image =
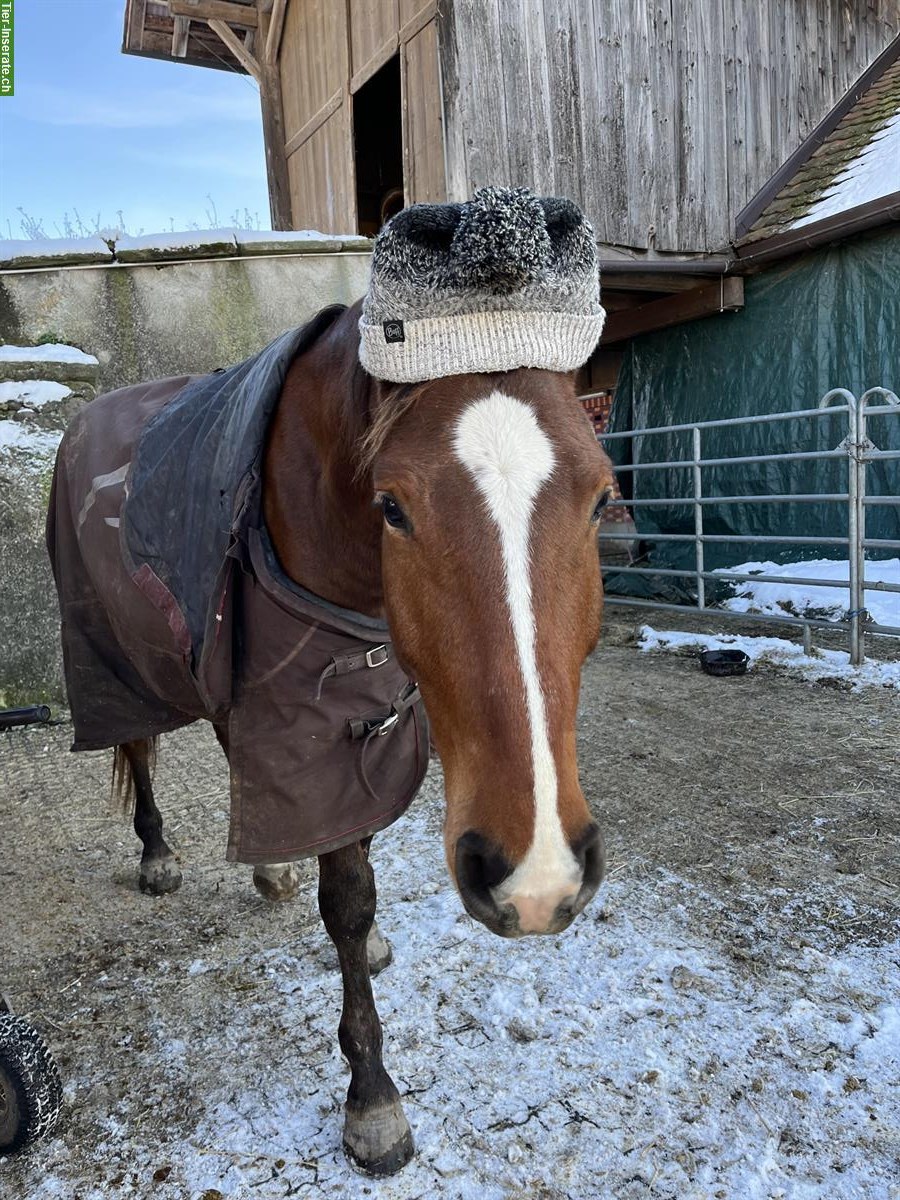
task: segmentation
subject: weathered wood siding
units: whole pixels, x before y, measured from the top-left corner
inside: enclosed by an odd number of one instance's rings
[[[446,128],[449,199],[463,199],[476,187],[489,184],[526,185],[540,192],[570,195],[585,207],[602,243],[683,252],[719,249],[730,241],[736,215],[900,29],[900,4],[893,0],[441,0],[439,36]]]
[[[442,110],[435,0],[288,0],[278,68],[280,77],[292,217],[295,228],[314,227],[324,232],[339,233],[357,230],[357,211],[353,124],[353,96],[392,56],[400,56],[405,201],[443,200],[446,196]]]

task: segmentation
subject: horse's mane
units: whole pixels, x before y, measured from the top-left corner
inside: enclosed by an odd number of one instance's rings
[[[397,384],[377,383],[378,399],[373,412],[370,408],[370,420],[366,430],[358,445],[357,460],[357,476],[364,476],[370,472],[377,456],[394,426],[419,398],[427,386],[429,381],[415,383]]]

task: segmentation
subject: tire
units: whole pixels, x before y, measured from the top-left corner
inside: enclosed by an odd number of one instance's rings
[[[0,1155],[22,1150],[50,1132],[57,1123],[62,1103],[62,1087],[58,1069],[40,1034],[25,1019],[9,1014],[0,1014]]]

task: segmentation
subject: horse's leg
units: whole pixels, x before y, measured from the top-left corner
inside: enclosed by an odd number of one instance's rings
[[[374,918],[376,899],[374,878],[364,845],[357,843],[319,857],[319,906],[325,927],[337,949],[343,981],[343,1006],[339,1029],[339,1043],[352,1071],[345,1110],[344,1147],[350,1158],[367,1172],[378,1175],[392,1174],[404,1166],[414,1154],[413,1140],[396,1087],[382,1063],[382,1031],[371,988],[367,956],[367,940]]]
[[[154,800],[150,769],[150,754],[151,744],[147,739],[122,744],[118,749],[124,754],[130,767],[135,796],[134,828],[144,847],[140,866],[139,885],[142,892],[157,895],[173,892],[181,886],[182,875],[172,851],[162,836],[163,820]]]
[[[392,962],[393,954],[390,944],[381,932],[374,918],[367,939],[367,956],[370,976],[374,977],[387,967]],[[368,860],[372,839],[371,835],[360,843]]]

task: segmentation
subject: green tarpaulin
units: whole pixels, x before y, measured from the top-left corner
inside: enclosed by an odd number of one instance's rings
[[[842,386],[857,396],[877,385],[900,393],[900,228],[894,227],[809,254],[745,280],[745,308],[634,339],[624,357],[610,427],[614,431],[815,408],[828,390]],[[841,459],[712,467],[702,470],[705,495],[836,493],[847,492],[848,463]],[[846,503],[705,505],[705,534],[847,536]],[[703,459],[837,448],[848,430],[846,413],[831,417],[746,425],[702,432]],[[706,570],[757,559],[778,561],[847,557],[846,548],[739,544],[706,546]],[[692,458],[690,431],[607,442],[614,462],[667,461]],[[692,469],[670,468],[620,475],[624,493],[635,498],[692,496]],[[656,508],[636,507],[633,512],[639,533],[694,533],[693,510],[683,504]],[[680,599],[694,593],[693,581],[619,575],[607,579],[608,591]],[[688,543],[644,543],[641,564],[650,567],[694,567],[694,548]],[[867,467],[868,494],[897,495],[900,490],[900,460],[886,460]],[[869,537],[900,539],[900,507],[869,507],[866,532]],[[900,450],[900,412],[869,419],[868,435],[880,449]],[[868,557],[894,557],[895,550]]]

